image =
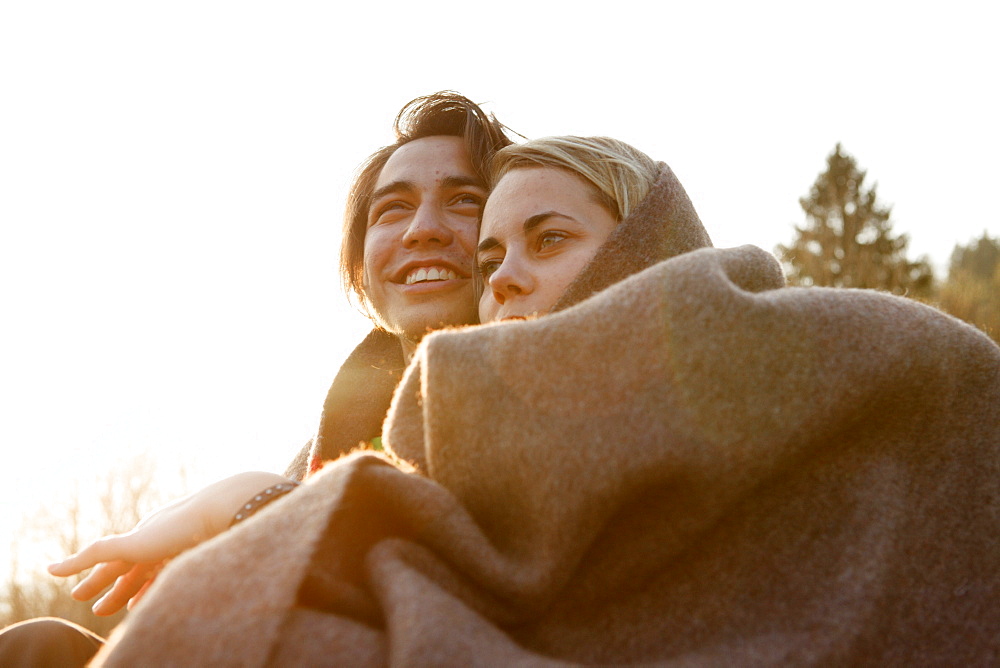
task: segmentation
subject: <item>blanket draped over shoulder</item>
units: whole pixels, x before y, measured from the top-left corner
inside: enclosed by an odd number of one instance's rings
[[[299,452],[285,471],[286,477],[300,481],[321,468],[324,461],[335,459],[363,446],[381,434],[381,428],[391,401],[392,395],[405,367],[401,347],[396,337],[380,329],[373,329],[345,360],[335,377],[325,399],[319,427],[315,435]]]
[[[658,263],[566,309],[539,319],[433,334],[422,344],[395,394],[382,437],[392,456],[354,454],[327,466],[296,492],[247,523],[175,560],[98,657],[106,665],[553,665],[566,663],[703,665],[988,664],[1000,658],[1000,349],[978,331],[917,302],[869,291],[786,288],[775,258],[753,247],[692,251]]]

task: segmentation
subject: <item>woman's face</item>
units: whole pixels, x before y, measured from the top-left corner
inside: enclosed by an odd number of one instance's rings
[[[608,237],[617,223],[615,217],[598,201],[591,187],[579,177],[563,169],[541,167],[515,169],[504,176],[490,195],[483,211],[477,262],[484,285],[479,307],[480,322],[485,322],[544,314],[550,310]]]

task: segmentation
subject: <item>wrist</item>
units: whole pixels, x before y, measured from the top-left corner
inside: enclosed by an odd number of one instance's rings
[[[258,492],[270,486],[287,481],[284,477],[273,473],[256,471],[241,473],[213,484],[203,492],[209,503],[205,520],[209,537],[225,531],[230,525],[232,518],[247,501]]]
[[[229,525],[231,527],[247,519],[255,514],[267,505],[287,494],[294,490],[300,483],[290,480],[286,480],[262,490],[246,501],[234,515]]]

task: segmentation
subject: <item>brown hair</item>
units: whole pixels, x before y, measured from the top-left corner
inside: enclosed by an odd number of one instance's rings
[[[485,183],[488,179],[490,161],[497,151],[513,142],[506,134],[509,130],[491,114],[487,115],[476,103],[453,91],[442,91],[411,100],[398,113],[394,123],[395,142],[376,151],[359,167],[348,195],[343,227],[340,257],[340,271],[342,284],[346,293],[357,297],[362,308],[368,311],[371,305],[364,287],[364,244],[367,227],[367,218],[375,185],[387,161],[398,148],[411,141],[432,136],[455,136],[463,138],[473,168]]]

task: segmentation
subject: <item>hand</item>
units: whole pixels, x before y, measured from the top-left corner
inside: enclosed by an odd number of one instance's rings
[[[102,591],[110,580],[114,581],[113,587],[93,605],[92,610],[98,616],[113,615],[125,605],[130,611],[145,593],[168,560],[158,562],[133,564],[125,561],[106,562],[98,565],[91,574],[77,585],[71,592],[73,598],[79,600],[89,600]]]
[[[96,615],[112,615],[128,603],[131,608],[145,592],[155,576],[169,559],[225,530],[237,509],[249,498],[262,489],[286,479],[271,473],[252,472],[234,476],[161,508],[146,517],[129,532],[102,537],[61,562],[48,566],[52,576],[67,577],[95,567],[72,591],[73,599],[89,600],[111,585],[111,588],[92,608]]]
[[[89,600],[111,585],[112,589],[92,607],[96,615],[112,615],[129,602],[171,557],[217,533],[205,512],[206,499],[194,495],[154,511],[129,532],[102,537],[60,563],[51,565],[48,571],[54,575],[64,577],[79,573],[93,566],[93,570],[72,590],[72,597],[78,600]]]

